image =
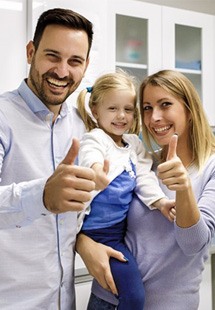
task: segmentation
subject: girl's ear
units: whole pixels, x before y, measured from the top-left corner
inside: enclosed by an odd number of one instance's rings
[[[97,120],[98,119],[98,115],[96,106],[93,106],[91,109],[92,114],[95,119]]]

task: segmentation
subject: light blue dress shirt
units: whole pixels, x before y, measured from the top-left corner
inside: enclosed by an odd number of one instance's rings
[[[74,284],[74,246],[77,227],[77,212],[69,212],[59,215],[50,214],[44,206],[42,198],[45,182],[65,156],[72,142],[73,137],[81,138],[85,129],[79,117],[76,109],[64,103],[60,113],[53,126],[52,121],[53,114],[34,94],[23,81],[18,89],[0,96],[0,238],[0,309],[9,310],[19,309],[24,310],[62,310],[75,309]]]

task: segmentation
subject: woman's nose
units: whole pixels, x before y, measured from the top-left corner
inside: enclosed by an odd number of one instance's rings
[[[160,120],[161,120],[162,116],[162,111],[161,113],[160,109],[154,108],[151,116],[151,120],[156,122]]]

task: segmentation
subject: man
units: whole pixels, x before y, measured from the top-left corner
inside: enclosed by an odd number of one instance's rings
[[[75,309],[74,280],[74,246],[77,228],[77,211],[83,210],[84,203],[90,199],[90,193],[95,187],[93,170],[80,167],[74,165],[78,150],[78,140],[84,132],[84,127],[75,108],[68,109],[65,99],[75,91],[81,81],[89,63],[89,56],[93,35],[92,24],[82,16],[72,11],[63,9],[53,9],[45,12],[39,17],[33,40],[27,44],[27,57],[30,69],[28,78],[22,82],[18,89],[0,96],[0,244],[1,252],[0,275],[1,282],[0,289],[0,309],[9,310],[37,310]]]

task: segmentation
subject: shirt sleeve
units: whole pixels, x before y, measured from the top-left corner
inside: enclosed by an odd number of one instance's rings
[[[90,167],[95,163],[99,163],[103,164],[104,163],[106,148],[104,143],[103,142],[102,136],[99,135],[98,132],[95,135],[93,132],[91,132],[84,134],[80,144],[80,148],[78,158],[79,166]]]
[[[43,190],[45,185],[46,179],[39,179],[33,181],[18,183],[20,184],[13,184],[6,186],[0,186],[0,229],[13,228],[17,227],[18,228],[28,225],[40,217],[45,216],[51,214],[45,207],[43,203]]]
[[[178,243],[183,252],[187,255],[194,255],[202,250],[204,247],[209,245],[213,236],[215,232],[215,170],[214,165],[215,161],[213,161],[208,169],[206,169],[202,175],[197,177],[203,181],[199,182],[200,186],[194,189],[196,196],[197,202],[200,212],[200,220],[194,225],[188,228],[180,228],[175,222],[175,235]],[[210,166],[212,169],[211,171]]]
[[[154,202],[162,198],[166,197],[159,185],[159,183],[155,173],[152,170],[152,166],[153,162],[151,157],[150,155],[145,149],[141,140],[137,137],[136,146],[137,161],[136,166],[136,172],[137,176],[136,181],[136,185],[135,192],[140,200],[144,202],[150,209],[155,209],[152,205]]]

